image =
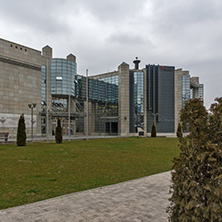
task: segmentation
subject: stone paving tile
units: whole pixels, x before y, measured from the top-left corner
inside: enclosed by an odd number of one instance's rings
[[[156,222],[166,222],[167,218],[166,207],[170,205],[168,200],[169,196],[170,179],[171,177],[170,172],[163,173],[150,176],[117,184],[94,189],[75,193],[62,196],[30,204],[12,208],[0,211],[0,222],[78,222]]]

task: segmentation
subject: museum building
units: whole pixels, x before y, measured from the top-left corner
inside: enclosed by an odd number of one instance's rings
[[[199,84],[199,78],[190,76],[189,71],[185,71],[181,69],[175,70],[175,66],[155,65],[149,64],[142,68],[139,67],[140,61],[137,57],[134,61],[134,67],[130,67],[127,63],[123,62],[118,66],[116,71],[101,74],[97,74],[89,76],[77,74],[77,67],[76,58],[73,54],[69,54],[66,58],[53,58],[52,47],[46,46],[40,51],[12,42],[0,38],[0,131],[9,133],[12,137],[16,137],[19,116],[23,113],[25,117],[26,126],[28,137],[31,133],[31,127],[35,136],[50,136],[54,135],[56,126],[57,118],[61,119],[64,135],[103,135],[135,136],[138,135],[145,136],[150,135],[152,124],[156,125],[157,135],[167,135],[171,136],[175,135],[179,119],[179,113],[185,102],[191,98],[199,98],[204,99],[204,91],[203,84]]]

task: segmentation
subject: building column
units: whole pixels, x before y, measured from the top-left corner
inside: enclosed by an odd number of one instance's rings
[[[118,129],[118,133],[120,136],[124,136],[129,135],[129,129],[130,115],[129,92],[130,88],[129,83],[129,66],[128,64],[123,62],[118,68],[119,76],[119,108],[118,106],[119,114]]]
[[[178,124],[180,120],[180,112],[182,108],[182,79],[183,73],[182,69],[175,70],[175,74],[174,72],[175,78],[175,133],[177,132]]]

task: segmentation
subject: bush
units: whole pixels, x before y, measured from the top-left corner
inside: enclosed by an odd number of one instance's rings
[[[172,197],[170,198],[171,204],[168,209],[170,221],[176,222],[183,221],[199,221],[203,222],[212,221],[217,222],[222,221],[222,197],[221,193],[222,187],[222,169],[221,165],[222,159],[222,147],[217,143],[213,142],[212,138],[216,136],[210,129],[212,127],[211,123],[216,117],[214,114],[214,108],[212,108],[212,112],[211,121],[209,121],[209,115],[202,103],[199,99],[193,99],[186,103],[185,107],[181,112],[182,129],[189,129],[189,135],[185,137],[182,136],[180,140],[180,149],[181,151],[179,157],[175,158],[172,176],[172,181],[173,183],[171,189]],[[221,124],[222,122],[222,118],[220,118]],[[222,106],[222,99],[221,101],[221,108]]]
[[[58,117],[57,124],[55,137],[56,143],[62,143],[63,138],[62,135],[62,131],[61,122],[59,118]]]
[[[156,137],[156,128],[153,122],[151,132],[151,137]]]
[[[17,132],[17,146],[25,146],[26,144],[26,130],[25,123],[24,114],[22,114],[19,119],[18,123]]]

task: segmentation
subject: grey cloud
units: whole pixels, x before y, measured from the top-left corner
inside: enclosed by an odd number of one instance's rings
[[[186,60],[191,61],[195,60],[198,62],[202,60],[203,62],[206,57],[213,55],[218,55],[222,56],[222,54],[218,53],[218,49],[222,46],[219,39],[222,39],[222,32],[221,28],[222,22],[222,17],[221,13],[222,6],[222,2],[217,0],[207,1],[209,0],[194,0],[190,1],[180,0],[176,1],[168,0],[170,1],[156,0],[153,4],[153,10],[155,11],[155,15],[152,19],[153,23],[152,29],[157,38],[157,44],[164,46],[168,45],[167,49],[177,61],[181,61]]]
[[[80,4],[89,10],[93,15],[94,16],[99,19],[99,22],[103,22],[107,21],[112,22],[123,22],[123,20],[133,18],[139,14],[143,7],[143,4],[147,1],[145,0],[136,0],[138,1],[132,0],[114,0],[110,1],[98,0],[91,1],[93,0],[82,0]]]
[[[29,0],[31,1],[21,0],[17,1],[9,0],[4,2],[0,8],[1,17],[9,21],[17,27],[18,24],[22,24],[22,26],[30,27],[30,29],[35,29],[36,31],[48,33],[57,33],[65,30],[68,28],[64,22],[60,21],[60,16],[57,15],[59,11],[59,7],[57,6],[56,1],[50,0],[45,1],[41,0],[37,1]],[[60,7],[61,9],[64,7]]]
[[[137,56],[141,59],[141,67],[148,63],[152,63],[176,66],[189,69],[192,75],[196,73],[200,77],[200,81],[206,84],[205,87],[206,97],[208,102],[220,94],[219,82],[221,82],[221,72],[220,61],[222,57],[222,12],[222,0],[216,0],[114,0],[21,0],[0,0],[1,28],[2,38],[11,39],[15,41],[40,50],[44,45],[48,44],[53,48],[55,57],[64,57],[70,53],[77,55],[78,68],[78,72],[84,74],[86,68],[89,68],[90,74],[100,73],[116,69],[118,65],[124,61],[128,63],[132,66],[133,59]],[[217,84],[211,79],[218,79]]]
[[[15,24],[22,24],[36,30],[38,29],[40,32],[52,34],[64,32],[68,31],[70,27],[69,19],[73,20],[73,26],[77,26],[79,25],[74,23],[76,18],[82,13],[90,14],[99,23],[109,23],[109,25],[116,26],[121,25],[127,20],[134,19],[135,14],[139,14],[146,0],[140,0],[136,1],[132,0],[114,0],[110,1],[98,0],[91,1],[93,0],[62,0],[64,1],[56,0],[40,0],[36,1],[32,0],[18,0],[20,1],[8,0],[9,1],[0,0],[0,4],[2,2],[0,9],[1,17],[8,21]]]
[[[192,25],[202,23],[209,21],[216,21],[222,18],[221,12],[222,8],[222,2],[217,0],[194,0],[190,1],[180,0],[176,1],[172,0],[166,1],[161,0],[157,0],[153,2],[153,9],[156,15],[153,19],[156,22],[157,26],[161,26],[161,28],[168,27],[180,27]]]
[[[117,43],[123,45],[140,45],[147,44],[151,45],[151,42],[149,40],[145,40],[141,35],[137,35],[132,33],[131,34],[127,33],[115,33],[117,34],[113,34],[106,40],[110,43]]]

